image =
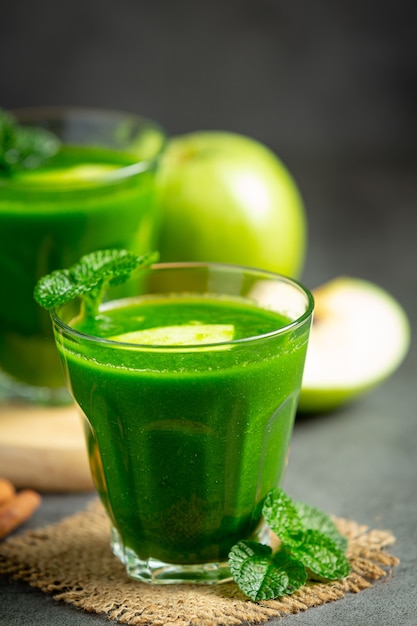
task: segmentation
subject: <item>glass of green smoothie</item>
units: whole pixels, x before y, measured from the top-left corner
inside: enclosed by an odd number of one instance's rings
[[[52,310],[54,333],[71,391],[82,412],[92,475],[111,523],[113,551],[125,565],[129,576],[143,581],[159,583],[214,583],[230,578],[227,560],[230,549],[238,540],[253,538],[269,542],[261,511],[267,492],[282,483],[300,388],[313,311],[313,300],[309,291],[297,282],[272,273],[225,264],[157,264],[139,272],[136,296],[105,301],[93,316],[85,315],[75,299]]]
[[[20,128],[40,128],[51,133],[59,144],[59,150],[42,164],[26,159],[25,167],[0,168],[0,399],[22,398],[31,402],[58,403],[70,400],[53,340],[49,317],[33,300],[33,286],[42,275],[75,262],[83,254],[103,247],[128,248],[141,253],[153,247],[159,224],[159,217],[155,199],[155,170],[165,143],[165,134],[159,125],[148,119],[129,113],[71,108],[43,108],[12,112]]]

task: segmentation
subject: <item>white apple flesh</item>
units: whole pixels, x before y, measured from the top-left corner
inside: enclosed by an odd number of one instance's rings
[[[253,139],[229,132],[201,131],[172,138],[163,157],[158,174],[160,201],[162,212],[162,228],[158,248],[162,261],[187,261],[220,262],[256,267],[295,277],[299,276],[304,262],[306,242],[306,220],[303,203],[296,184],[284,165],[272,151]]]
[[[410,326],[404,310],[394,297],[375,284],[361,279],[349,277],[339,277],[313,291],[315,302],[315,315],[308,348],[299,405],[299,410],[307,412],[327,411],[338,407],[378,385],[395,371],[406,356],[410,343]]]

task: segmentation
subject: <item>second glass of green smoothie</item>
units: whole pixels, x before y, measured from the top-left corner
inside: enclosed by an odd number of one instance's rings
[[[0,399],[23,398],[31,402],[55,403],[69,400],[51,332],[49,315],[33,301],[33,286],[42,275],[70,265],[86,253],[101,248],[127,248],[140,254],[154,247],[159,223],[159,216],[155,198],[155,171],[165,143],[165,134],[159,125],[148,119],[129,113],[73,108],[45,108],[15,111],[15,118],[23,127],[39,127],[52,132],[61,142],[61,149],[43,165],[34,169],[16,169],[8,173],[0,173]]]
[[[74,300],[52,312],[55,335],[71,391],[83,414],[90,464],[97,489],[111,521],[113,549],[132,577],[151,583],[213,583],[230,578],[227,553],[240,539],[269,539],[262,521],[262,505],[268,492],[282,483],[299,394],[313,311],[313,299],[308,290],[292,280],[264,271],[216,264],[161,264],[140,272],[136,297],[107,301],[93,317],[85,316]]]

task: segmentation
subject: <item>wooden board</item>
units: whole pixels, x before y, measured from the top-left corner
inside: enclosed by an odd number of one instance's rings
[[[0,405],[0,476],[5,477],[12,481],[17,488],[24,488],[28,487],[47,492],[71,492],[93,490],[93,485],[89,468],[80,415],[75,407],[40,407],[32,408],[25,405],[7,405]]]

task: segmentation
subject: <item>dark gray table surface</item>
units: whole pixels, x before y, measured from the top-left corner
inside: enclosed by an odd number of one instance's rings
[[[318,608],[282,619],[272,619],[267,624],[304,624],[326,626],[412,626],[417,624],[417,413],[417,355],[414,341],[409,355],[400,369],[379,388],[342,410],[325,415],[297,418],[285,488],[294,497],[374,528],[390,529],[398,539],[390,551],[402,560],[388,581],[377,582],[372,588]],[[417,236],[415,173],[416,163],[372,159],[366,162],[342,163],[290,163],[305,197],[310,227],[310,244],[303,280],[310,288],[339,274],[359,276],[378,282],[399,299],[407,311],[415,333],[417,326],[416,240]],[[26,584],[0,577],[0,624],[7,626],[85,626],[110,623],[104,616],[90,615],[55,600]],[[19,532],[51,523],[83,508],[92,496],[83,494],[45,495],[40,509]]]

